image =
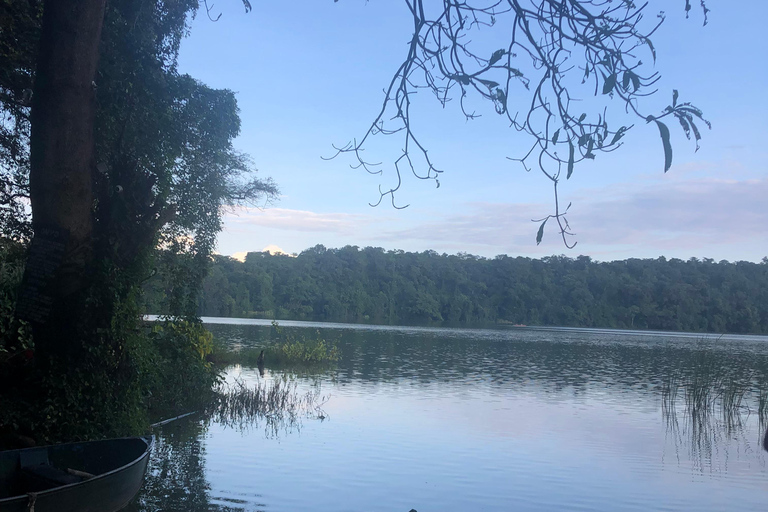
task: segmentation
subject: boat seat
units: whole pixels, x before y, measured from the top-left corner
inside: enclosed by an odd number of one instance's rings
[[[44,448],[34,448],[32,449],[22,450],[19,455],[19,460],[20,472],[25,492],[38,492],[60,486],[79,482],[83,480],[81,477],[73,475],[63,470],[57,468],[50,463],[48,455],[48,450]]]
[[[27,488],[36,492],[60,486],[81,482],[84,478],[72,474],[47,464],[41,464],[34,466],[29,466],[21,469],[25,482]]]

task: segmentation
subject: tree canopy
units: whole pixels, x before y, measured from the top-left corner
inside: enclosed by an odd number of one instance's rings
[[[178,47],[199,4],[193,0],[147,2],[132,0],[63,3],[11,0],[2,4],[3,30],[0,36],[0,115],[0,160],[3,275],[14,279],[3,292],[0,350],[4,395],[15,397],[3,403],[1,429],[8,420],[46,436],[117,433],[135,426],[150,389],[163,379],[152,362],[172,357],[156,352],[164,343],[150,342],[142,328],[138,302],[142,282],[152,275],[157,248],[174,255],[176,277],[185,282],[170,306],[176,314],[194,316],[192,305],[209,264],[224,209],[230,205],[269,200],[278,192],[271,180],[257,178],[248,157],[234,149],[233,142],[241,126],[234,92],[214,89],[177,70]],[[190,362],[205,383],[210,376],[196,350],[200,329],[183,325],[156,337],[172,346],[173,357]],[[30,255],[56,271],[42,277],[31,263],[19,289],[19,249],[8,239],[27,243],[33,231]],[[49,253],[51,232],[62,247],[60,254]],[[31,297],[33,307],[21,308],[19,298]],[[33,355],[31,362],[18,365],[27,349]],[[98,412],[87,404],[105,403]]]
[[[768,258],[761,263],[716,261],[709,259],[633,259],[599,263],[584,255],[574,258],[555,256],[539,259],[503,255],[488,259],[466,254],[449,255],[428,251],[415,253],[349,246],[335,250],[316,245],[295,257],[252,252],[242,262],[218,255],[204,283],[197,310],[203,316],[229,316],[404,325],[485,325],[499,322],[513,324],[706,332],[768,333]],[[163,314],[167,285],[162,280],[148,281],[145,312]]]

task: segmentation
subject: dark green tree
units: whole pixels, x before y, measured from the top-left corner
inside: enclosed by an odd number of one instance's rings
[[[333,249],[317,246],[292,257],[249,252],[245,264],[223,256],[216,257],[211,275],[206,279],[198,310],[204,316],[233,316],[388,324],[481,325],[492,323],[708,332],[768,333],[768,301],[763,300],[768,282],[768,264],[762,263],[667,259],[596,262],[585,256],[573,258],[558,256],[536,259],[502,256],[488,259],[467,255],[440,255],[432,251],[409,253],[368,247]],[[243,289],[253,281],[269,283],[259,288],[259,306]],[[159,303],[149,291],[147,313],[164,312],[151,307]]]
[[[172,286],[167,296],[171,312],[194,319],[197,299],[221,223],[222,210],[228,206],[271,197],[277,192],[272,181],[255,178],[248,158],[234,150],[232,143],[241,126],[233,92],[212,89],[177,70],[176,59],[189,17],[198,9],[197,0],[143,2],[135,0],[56,2],[31,2],[16,0],[4,3],[2,9],[12,33],[1,33],[6,40],[21,40],[21,44],[2,47],[1,108],[7,120],[0,135],[0,158],[5,218],[0,216],[4,236],[23,240],[29,231],[18,199],[29,198],[32,208],[33,252],[49,233],[59,234],[66,244],[56,272],[42,291],[51,300],[47,317],[30,318],[27,310],[17,309],[19,315],[32,321],[36,357],[29,376],[33,386],[14,378],[9,384],[19,386],[27,400],[52,405],[34,408],[39,413],[56,411],[47,425],[36,424],[41,435],[75,435],[79,432],[119,431],[127,413],[144,399],[139,377],[144,358],[138,304],[142,284],[158,266]],[[173,265],[161,265],[171,254]],[[92,403],[107,404],[96,411]]]

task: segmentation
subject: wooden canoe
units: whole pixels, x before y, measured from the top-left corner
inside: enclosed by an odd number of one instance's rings
[[[126,506],[139,490],[142,484],[150,452],[154,441],[152,436],[146,436],[57,445],[0,452],[0,512],[115,512]]]

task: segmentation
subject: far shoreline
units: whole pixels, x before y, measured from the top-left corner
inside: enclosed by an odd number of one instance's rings
[[[482,326],[418,325],[399,325],[356,323],[318,321],[306,320],[272,319],[232,317],[215,317],[201,316],[203,324],[218,325],[240,325],[271,326],[274,321],[285,327],[310,328],[391,331],[413,331],[436,332],[444,331],[463,332],[524,330],[564,332],[619,333],[632,336],[672,336],[699,339],[706,341],[716,341],[721,338],[732,339],[746,338],[768,342],[768,335],[756,333],[724,333],[627,329],[593,327],[516,325],[504,322],[495,323]],[[147,314],[142,317],[144,321],[152,322],[160,320],[165,315]]]

